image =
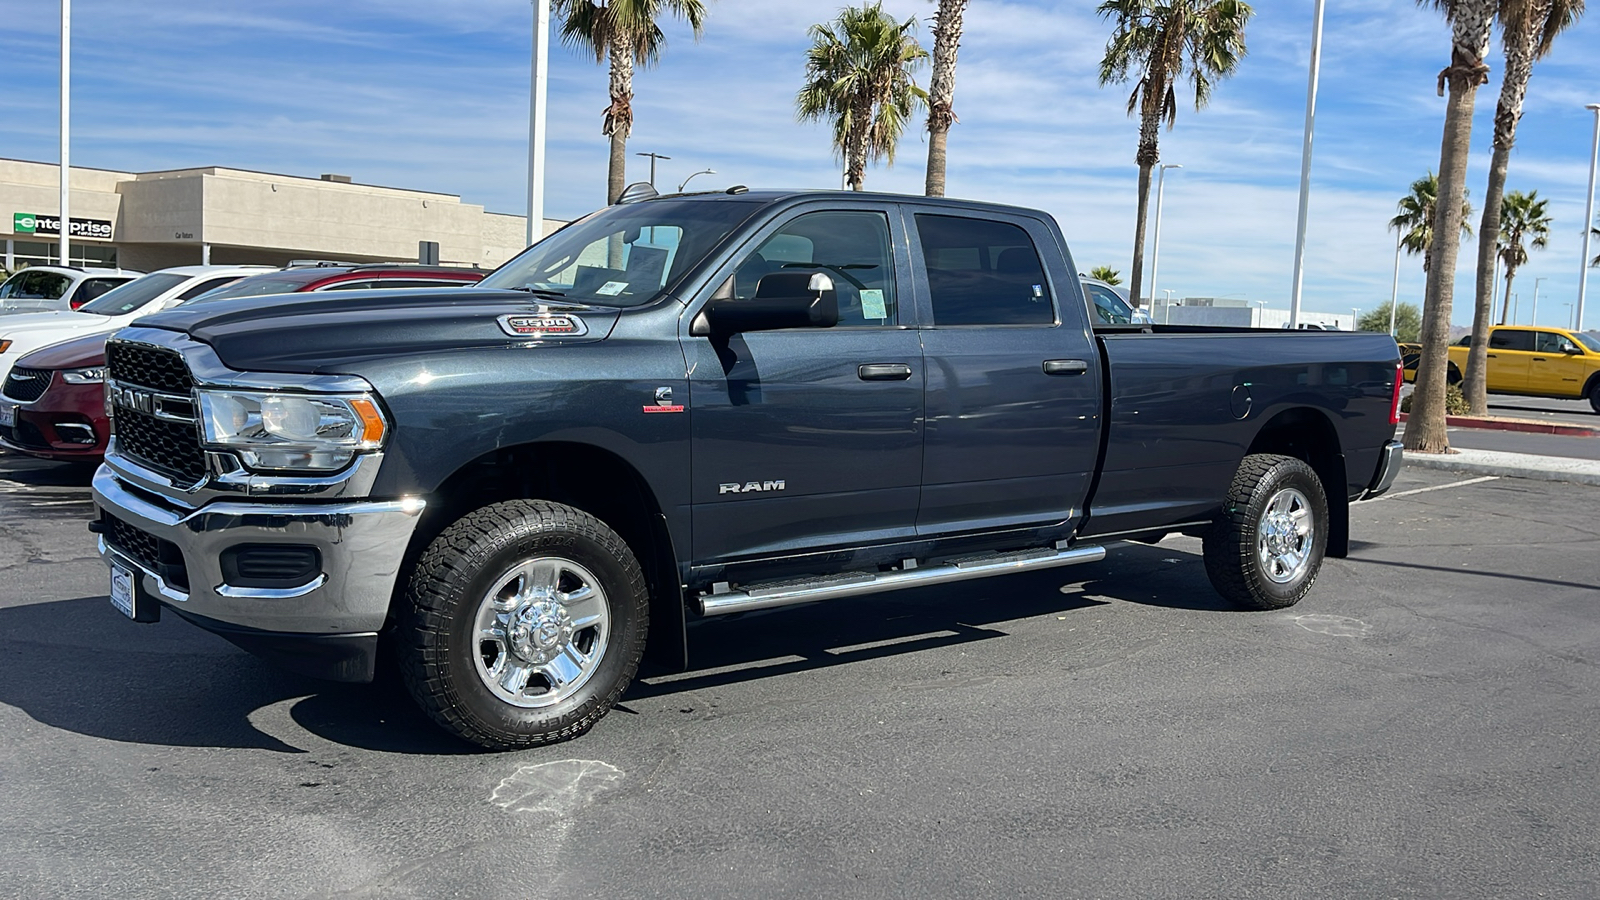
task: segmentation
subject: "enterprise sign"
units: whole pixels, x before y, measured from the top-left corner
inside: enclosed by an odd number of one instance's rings
[[[60,235],[60,217],[18,212],[13,215],[13,233],[21,234]],[[72,217],[70,221],[70,237],[96,238],[109,240],[112,235],[112,221]]]

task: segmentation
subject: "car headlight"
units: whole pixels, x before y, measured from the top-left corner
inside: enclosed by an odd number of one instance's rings
[[[104,382],[106,370],[104,366],[64,370],[60,373],[64,381],[69,384],[98,384]]]
[[[225,391],[202,389],[199,393],[201,408],[201,423],[206,444],[212,448],[233,450],[250,469],[331,471],[345,467],[358,452],[381,448],[387,431],[386,421],[376,402],[369,396],[320,395]]]

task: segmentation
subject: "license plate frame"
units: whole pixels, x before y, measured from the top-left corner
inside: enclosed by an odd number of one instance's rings
[[[16,405],[2,401],[0,401],[0,427],[5,427],[9,428],[14,427],[15,423]]]
[[[109,600],[113,608],[134,622],[151,623],[160,621],[160,603],[141,589],[142,572],[113,557],[109,559],[110,565],[110,589]]]

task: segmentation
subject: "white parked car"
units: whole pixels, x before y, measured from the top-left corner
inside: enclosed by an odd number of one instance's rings
[[[76,310],[64,310],[0,317],[0,382],[4,379],[18,358],[36,349],[70,339],[96,333],[111,333],[128,325],[138,318],[173,306],[244,277],[275,270],[268,266],[185,266],[165,269],[139,277],[113,289]]]
[[[69,266],[39,265],[20,270],[0,284],[0,315],[20,314],[56,310],[74,310],[119,286],[140,277],[143,272],[113,268],[84,268]]]
[[[1080,281],[1094,316],[1092,323],[1099,325],[1149,324],[1151,320],[1147,309],[1136,309],[1130,304],[1124,291],[1106,282],[1080,274]]]

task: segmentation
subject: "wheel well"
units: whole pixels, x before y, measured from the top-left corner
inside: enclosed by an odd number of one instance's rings
[[[1248,450],[1248,454],[1269,453],[1290,456],[1303,460],[1316,472],[1323,485],[1329,507],[1329,537],[1326,551],[1328,556],[1342,558],[1348,554],[1349,524],[1349,506],[1344,458],[1337,431],[1322,412],[1308,408],[1296,408],[1279,413],[1263,426]]]
[[[1595,371],[1590,377],[1583,388],[1582,398],[1586,399],[1590,396],[1591,392],[1595,390],[1597,384],[1600,384],[1600,371]]]
[[[539,499],[565,504],[592,514],[617,532],[637,555],[650,587],[651,620],[647,651],[649,660],[673,671],[686,668],[684,605],[676,556],[662,510],[643,476],[621,457],[593,445],[553,442],[499,448],[463,465],[431,494],[429,504],[408,548],[403,573],[410,573],[413,562],[446,527],[471,511],[498,502],[520,499]],[[397,584],[397,598],[404,588]]]

